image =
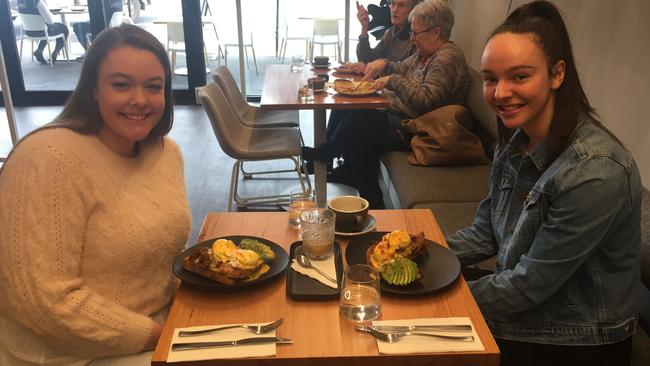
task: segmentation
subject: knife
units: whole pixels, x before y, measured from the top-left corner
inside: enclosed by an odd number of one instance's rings
[[[448,325],[440,324],[438,325],[415,325],[393,326],[372,326],[372,328],[378,331],[385,332],[395,332],[418,331],[416,330],[425,331],[427,330],[432,331],[438,331],[461,332],[465,332],[473,330],[471,325]]]
[[[292,339],[277,337],[255,337],[253,338],[246,338],[237,340],[225,341],[202,342],[180,343],[176,343],[172,344],[171,350],[176,351],[198,349],[218,347],[237,346],[242,345],[265,344],[271,343],[280,344],[290,344],[294,342]]]

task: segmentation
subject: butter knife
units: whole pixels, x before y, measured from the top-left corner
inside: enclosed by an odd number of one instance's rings
[[[461,332],[467,332],[472,330],[472,325],[450,325],[440,324],[438,325],[415,325],[393,326],[372,326],[372,328],[378,331],[385,332],[395,332],[418,331],[438,331]]]
[[[202,342],[180,343],[176,343],[172,344],[171,351],[177,351],[199,349],[208,348],[234,346],[244,345],[265,344],[271,343],[280,344],[290,344],[294,342],[292,339],[277,337],[254,337],[252,338],[246,338],[237,340],[225,341]]]

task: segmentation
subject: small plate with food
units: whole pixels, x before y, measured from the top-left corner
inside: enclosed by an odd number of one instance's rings
[[[266,239],[250,236],[226,236],[201,242],[183,251],[174,261],[172,269],[175,275],[183,281],[193,285],[214,289],[226,289],[246,287],[268,281],[277,276],[285,270],[288,264],[288,255],[282,247]]]
[[[401,295],[420,295],[427,294],[445,287],[455,281],[460,273],[460,262],[452,251],[424,237],[423,233],[413,235],[401,230],[396,230],[392,232],[371,232],[354,238],[349,242],[345,253],[347,264],[368,264],[375,268],[380,274],[382,292]]]
[[[345,79],[335,79],[333,87],[335,91],[341,94],[351,96],[364,96],[372,94],[377,92],[374,82],[363,82],[353,81]]]

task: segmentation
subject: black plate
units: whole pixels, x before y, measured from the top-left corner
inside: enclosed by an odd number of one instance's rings
[[[404,295],[421,295],[430,293],[445,287],[455,281],[460,272],[460,265],[459,261],[453,252],[428,239],[424,239],[430,244],[427,247],[427,252],[422,255],[415,261],[423,274],[422,278],[406,286],[397,286],[391,285],[382,280],[381,283],[381,290],[386,293]],[[371,232],[354,238],[348,243],[345,255],[348,265],[353,264],[367,264],[366,255],[368,247],[378,242],[387,232]]]
[[[343,268],[341,251],[341,247],[339,243],[334,241],[334,260],[336,272],[336,277],[338,281],[338,289],[333,289],[312,278],[299,273],[290,268],[287,271],[287,276],[286,289],[287,295],[296,300],[325,300],[338,299],[339,294]],[[290,246],[289,263],[293,260],[295,254],[295,250],[302,245],[302,241],[297,241]]]
[[[172,269],[174,274],[183,281],[193,285],[213,289],[228,289],[248,287],[268,281],[277,276],[284,271],[288,264],[288,256],[285,250],[278,245],[266,239],[252,236],[241,236],[225,236],[207,240],[185,250],[174,261]],[[186,256],[198,246],[211,247],[213,242],[218,239],[225,239],[233,241],[237,246],[241,240],[246,238],[255,239],[269,246],[277,256],[270,264],[270,269],[265,274],[254,280],[250,281],[237,283],[230,285],[218,283],[207,278],[186,270],[183,267],[183,258]]]

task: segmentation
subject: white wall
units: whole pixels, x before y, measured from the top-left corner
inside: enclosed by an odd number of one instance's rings
[[[650,22],[647,18],[650,13],[650,0],[550,0],[563,11],[572,42],[581,80],[591,103],[597,110],[603,123],[621,139],[632,153],[638,164],[644,186],[650,188]],[[489,33],[504,20],[510,0],[449,0],[455,15],[456,22],[451,38],[463,48],[469,64],[478,69],[483,46]],[[513,0],[511,10],[528,1]]]

